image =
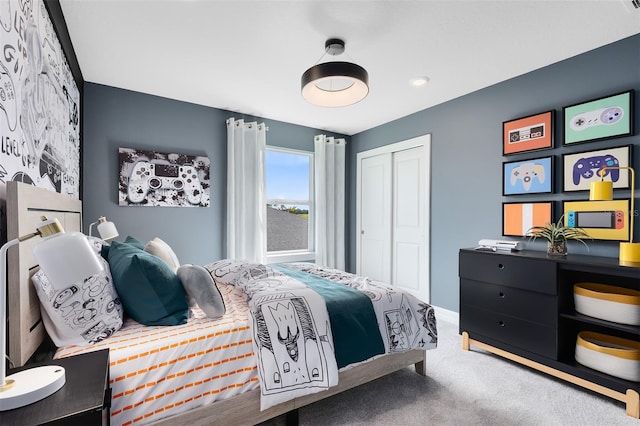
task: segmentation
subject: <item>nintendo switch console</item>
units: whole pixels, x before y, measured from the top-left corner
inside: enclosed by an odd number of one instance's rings
[[[149,192],[160,190],[172,190],[179,193],[183,193],[189,203],[194,204],[200,203],[203,190],[195,168],[190,165],[186,165],[155,163],[143,161],[139,161],[133,166],[129,179],[129,184],[127,190],[128,199],[133,203],[141,203],[147,196]]]
[[[624,229],[624,213],[620,210],[613,211],[567,211],[567,224],[572,227],[596,229]]]

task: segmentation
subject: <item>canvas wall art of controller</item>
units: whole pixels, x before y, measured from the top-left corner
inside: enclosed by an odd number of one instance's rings
[[[590,179],[595,176],[597,176],[596,173],[604,167],[616,167],[620,164],[618,160],[615,156],[609,155],[604,155],[600,156],[581,158],[573,165],[573,181],[574,185],[578,185],[581,178]],[[620,171],[617,169],[605,169],[604,176],[610,175],[613,182],[618,182]]]
[[[130,201],[134,203],[139,203],[143,201],[150,192],[158,190],[172,190],[184,193],[188,202],[192,204],[199,204],[202,196],[202,189],[200,181],[194,167],[189,165],[163,164],[140,161],[134,165],[129,178],[129,184],[127,190],[127,194]]]
[[[532,183],[533,179],[538,179],[539,183],[545,183],[545,171],[543,165],[535,163],[524,163],[512,169],[510,180],[512,186],[516,184],[519,180],[522,181],[523,188],[527,191],[531,188]]]

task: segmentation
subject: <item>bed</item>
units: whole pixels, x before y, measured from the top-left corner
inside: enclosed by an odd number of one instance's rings
[[[111,424],[177,424],[208,425],[218,421],[228,424],[255,424],[286,413],[293,412],[298,408],[412,365],[420,375],[426,375],[426,350],[435,347],[435,340],[421,349],[404,350],[379,356],[340,368],[338,384],[328,389],[282,401],[261,410],[261,393],[258,368],[254,350],[257,338],[252,333],[252,322],[244,292],[237,285],[216,281],[228,309],[223,317],[215,320],[208,318],[196,306],[187,324],[175,326],[144,326],[130,319],[125,320],[123,327],[110,337],[90,346],[73,346],[60,348],[54,356],[64,357],[87,351],[109,347],[112,393]],[[9,356],[17,366],[25,364],[47,336],[41,316],[39,300],[31,282],[31,276],[39,270],[31,253],[34,243],[25,242],[9,251],[8,290]],[[31,233],[42,214],[59,219],[67,231],[82,230],[82,203],[56,193],[20,183],[7,182],[8,239]],[[168,366],[175,374],[157,371],[160,375],[136,385],[120,386],[127,376],[133,376],[161,365]],[[193,374],[199,371],[210,372],[206,379],[191,379],[187,385],[166,384],[174,377]],[[197,386],[204,388],[209,383],[215,383],[209,390],[187,394]],[[118,366],[132,364],[134,373],[123,373]],[[155,359],[159,352],[167,352],[169,361]],[[233,352],[219,359],[212,356],[214,352],[227,353],[228,348]],[[132,410],[139,406],[148,407],[140,414]],[[206,342],[211,336],[215,339],[213,345]],[[436,337],[435,320],[431,326]]]

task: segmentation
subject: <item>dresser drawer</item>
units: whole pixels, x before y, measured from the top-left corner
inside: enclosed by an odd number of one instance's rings
[[[472,338],[478,339],[478,335],[486,337],[551,359],[557,359],[557,337],[556,328],[546,326],[496,312],[489,311],[472,306],[462,305],[460,311],[460,330],[468,332]]]
[[[518,288],[491,284],[465,279],[460,279],[460,303],[465,305],[472,306],[502,314],[504,314],[524,320],[552,327],[557,327],[557,298],[552,295],[524,290]]]
[[[556,263],[542,259],[525,258],[509,255],[502,255],[497,253],[477,252],[460,252],[459,263],[459,277],[463,278],[538,292],[555,295],[557,292]]]

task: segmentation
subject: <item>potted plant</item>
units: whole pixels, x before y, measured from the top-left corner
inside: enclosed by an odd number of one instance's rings
[[[543,238],[547,240],[547,253],[550,255],[556,255],[563,256],[567,254],[566,240],[575,240],[580,242],[588,248],[587,243],[582,239],[591,239],[587,232],[580,228],[564,225],[563,219],[564,215],[556,222],[547,223],[545,226],[535,226],[528,229],[525,235],[529,237],[530,241],[539,238]]]

